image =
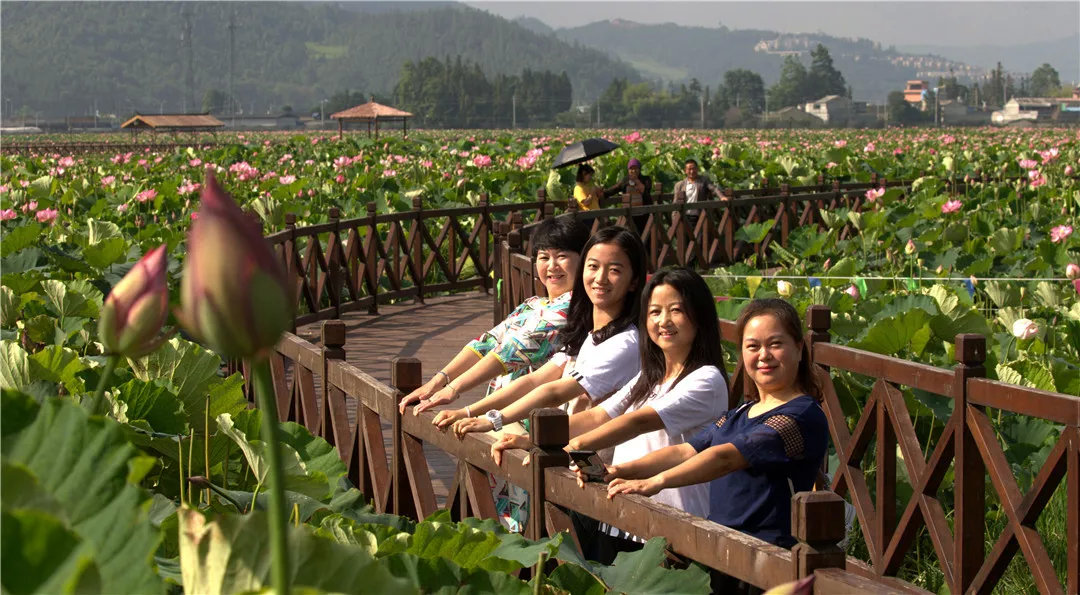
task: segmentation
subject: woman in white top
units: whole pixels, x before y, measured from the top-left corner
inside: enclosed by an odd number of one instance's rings
[[[639,298],[645,275],[644,247],[637,235],[622,227],[607,227],[595,233],[584,248],[580,274],[576,277],[566,326],[560,334],[560,349],[547,364],[467,408],[440,412],[432,422],[440,428],[452,427],[460,438],[471,432],[499,431],[505,423],[526,419],[533,409],[557,406],[579,399],[592,405],[601,402],[629,381],[638,371],[637,329],[634,325],[639,315]]]
[[[571,440],[566,450],[598,450],[614,446],[613,468],[665,447],[684,443],[727,408],[728,394],[715,304],[709,288],[700,275],[689,269],[679,267],[662,270],[653,275],[643,291],[640,348],[641,371],[633,381],[599,406],[572,416],[570,421]],[[609,565],[618,552],[640,548],[640,539],[612,527],[578,518],[579,534],[585,556]],[[704,518],[709,514],[709,493],[706,486],[693,485],[659,491],[652,499]],[[526,436],[503,436],[492,448],[493,457],[499,462],[502,450],[510,448],[529,448],[529,442]]]

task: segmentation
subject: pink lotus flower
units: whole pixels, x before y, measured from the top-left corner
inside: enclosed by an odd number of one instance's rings
[[[178,195],[182,196],[194,193],[200,189],[201,185],[197,183],[193,183],[185,179],[182,184],[178,187],[177,191]]]
[[[477,167],[486,167],[491,165],[492,161],[490,157],[486,155],[477,155],[473,160],[473,164]]]
[[[1027,170],[1033,169],[1038,166],[1038,162],[1034,160],[1030,159],[1020,159],[1019,162],[1019,166],[1023,169],[1029,169]]]
[[[431,169],[433,166],[433,162],[430,160],[423,160],[420,165],[425,169]]]
[[[1075,290],[1076,290],[1077,294],[1080,294],[1080,279],[1076,279],[1072,281]]]
[[[834,146],[838,148],[841,148],[846,147],[848,141],[844,140],[838,140],[834,142]]]
[[[639,131],[635,131],[627,135],[623,136],[623,140],[628,143],[636,143],[642,141],[642,136]]]
[[[875,189],[870,189],[865,192],[865,197],[868,202],[873,202],[880,198],[884,196],[885,192],[885,188],[879,188]]]
[[[37,209],[38,203],[33,200],[27,203],[26,203],[21,206],[21,210],[25,213],[26,212],[33,211]]]
[[[860,293],[858,289],[855,285],[851,285],[843,291],[854,299],[852,300],[858,301],[860,298]]]
[[[0,221],[5,221],[15,219],[17,216],[17,212],[13,209],[6,209],[0,210]]]
[[[345,176],[342,174],[340,174],[335,177],[335,181],[340,184],[344,183],[345,181]]]
[[[57,209],[51,209],[47,208],[36,212],[36,218],[39,223],[53,223],[57,218],[59,213]]]
[[[1080,278],[1080,266],[1074,263],[1070,263],[1066,265],[1065,271],[1066,277],[1071,280],[1074,280]]]
[[[155,189],[148,189],[137,194],[135,197],[138,202],[144,203],[157,197],[157,193]]]
[[[942,205],[941,210],[943,214],[953,213],[961,209],[963,203],[959,200],[949,200]]]
[[[1039,331],[1038,325],[1030,319],[1022,318],[1016,320],[1012,326],[1012,334],[1018,339],[1029,339],[1037,335]]]
[[[296,176],[292,175],[284,175],[279,178],[279,183],[283,185],[288,185],[294,183],[296,180]]]
[[[1071,176],[1074,172],[1074,171],[1071,165],[1067,165],[1064,170],[1064,174],[1067,176]]]
[[[197,158],[192,158],[194,159],[189,160],[188,164],[192,167],[197,167],[201,165],[203,163],[201,159]]]
[[[874,143],[870,141],[864,148],[864,152],[866,153],[870,153],[876,151],[876,147]]]
[[[144,255],[131,271],[113,287],[102,307],[98,330],[99,338],[107,352],[134,358],[140,357],[156,349],[162,339],[158,335],[167,318],[169,298],[166,273],[167,265],[166,245],[162,244]]]
[[[830,169],[838,166],[839,165],[835,162],[834,162],[831,161],[826,164],[826,169]]]
[[[113,185],[116,178],[112,175],[102,177],[101,182],[102,186],[107,188]]]
[[[1060,225],[1051,229],[1050,235],[1051,241],[1055,243],[1064,241],[1073,231],[1072,225]]]
[[[187,330],[224,356],[238,358],[262,355],[275,344],[283,331],[291,324],[293,308],[289,284],[281,264],[264,238],[259,224],[244,213],[220,187],[211,172],[207,172],[201,197],[200,209],[189,231],[187,246],[188,250],[181,285],[181,312],[177,315]]]
[[[74,158],[70,156],[66,156],[59,159],[57,163],[60,167],[66,168],[71,167],[75,164]]]

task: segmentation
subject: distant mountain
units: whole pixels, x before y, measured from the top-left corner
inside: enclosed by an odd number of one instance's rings
[[[906,46],[902,49],[907,52],[940,55],[989,69],[995,67],[998,61],[1009,71],[1030,73],[1044,63],[1049,63],[1059,72],[1062,82],[1072,81],[1080,84],[1080,34],[1069,37],[1020,45],[939,46]]]
[[[764,30],[730,30],[726,28],[689,27],[672,24],[643,24],[617,19],[556,30],[558,38],[603,50],[633,65],[648,79],[680,82],[696,77],[703,85],[717,86],[728,69],[744,68],[759,73],[768,85],[778,80],[785,54],[796,54],[809,67],[809,53],[819,42],[829,49],[835,67],[842,72],[856,99],[882,103],[891,91],[903,88],[906,80],[915,78],[934,79],[948,74],[951,67],[959,78],[982,75],[982,70],[957,61],[933,56],[905,54],[867,39],[844,39],[821,34],[785,34]]]
[[[0,78],[6,109],[15,112],[25,109],[51,116],[103,113],[129,114],[137,109],[147,113],[200,110],[206,92],[229,90],[229,22],[235,22],[234,88],[237,99],[247,113],[277,112],[286,104],[303,111],[343,89],[389,95],[397,82],[403,62],[430,57],[471,60],[490,77],[496,73],[517,74],[526,68],[569,74],[575,98],[595,98],[615,76],[640,80],[637,70],[601,51],[536,33],[505,19],[457,3],[241,2],[0,2],[0,55],[4,56]],[[194,85],[190,93],[186,81],[188,51],[182,40],[186,19],[190,19]]]
[[[551,35],[555,30],[542,21],[536,18],[523,16],[515,19],[512,21],[516,24],[535,33],[542,35]]]

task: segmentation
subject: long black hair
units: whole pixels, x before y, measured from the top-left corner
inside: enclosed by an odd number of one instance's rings
[[[619,315],[592,335],[594,344],[599,344],[638,321],[640,310],[640,297],[646,272],[645,253],[643,243],[638,235],[621,226],[611,226],[599,230],[590,238],[581,252],[581,258],[575,279],[567,317],[567,324],[559,334],[559,348],[571,356],[576,356],[588,334],[593,328],[593,305],[586,292],[583,279],[583,274],[587,256],[592,247],[599,244],[615,244],[626,254],[631,266],[633,277]]]
[[[596,173],[593,167],[587,164],[581,164],[578,169],[576,175],[576,182],[580,183],[584,183],[585,175]]]
[[[742,342],[746,325],[751,319],[765,315],[773,316],[779,322],[786,333],[797,343],[801,343],[801,357],[798,366],[795,382],[803,392],[813,397],[820,402],[823,397],[823,389],[814,371],[808,344],[804,339],[798,313],[793,306],[784,300],[777,298],[753,299],[741,312],[736,322],[738,341],[736,345],[740,362],[742,358]],[[748,400],[757,401],[760,397],[754,382],[749,382],[749,391]]]
[[[665,357],[661,348],[649,338],[647,327],[648,307],[653,291],[662,285],[669,285],[681,294],[686,314],[696,329],[696,334],[682,371],[672,384],[672,388],[685,377],[702,366],[712,365],[718,368],[727,384],[727,377],[723,360],[722,348],[715,302],[708,285],[698,273],[685,267],[670,267],[658,271],[652,276],[641,295],[641,320],[639,324],[639,343],[641,371],[637,381],[631,389],[630,398],[632,405],[639,405],[645,401],[656,387],[661,384],[666,373]]]

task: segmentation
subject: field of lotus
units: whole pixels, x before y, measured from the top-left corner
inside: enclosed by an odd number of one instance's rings
[[[296,213],[299,226],[325,221],[332,206],[345,218],[360,216],[372,201],[380,213],[408,210],[417,196],[427,209],[472,205],[486,192],[492,202],[528,200],[542,187],[555,199],[570,193],[573,171],[548,169],[562,145],[587,136],[605,136],[623,148],[595,160],[600,183],[614,184],[632,157],[669,193],[687,158],[695,158],[721,187],[743,188],[839,181],[914,180],[912,188],[868,191],[869,210],[822,212],[826,229],[795,229],[786,248],[774,245],[765,256],[713,271],[709,277],[722,317],[732,318],[747,298],[781,295],[796,305],[826,304],[833,310],[832,341],[943,367],[951,366],[956,333],[981,333],[987,337],[987,376],[1007,382],[1080,396],[1080,234],[1073,233],[1080,207],[1080,135],[1070,130],[923,130],[869,131],[439,131],[379,139],[267,133],[239,133],[203,147],[98,153],[29,153],[0,155],[0,384],[3,390],[4,542],[5,571],[2,585],[10,592],[162,592],[168,583],[196,593],[259,589],[271,583],[268,571],[241,583],[207,572],[206,551],[240,565],[265,555],[266,527],[235,511],[266,508],[265,483],[272,456],[264,447],[259,411],[246,409],[238,375],[219,377],[220,356],[237,354],[187,317],[184,338],[117,330],[116,325],[174,318],[168,312],[198,292],[179,282],[189,259],[185,234],[207,209],[198,210],[208,168],[241,206],[261,219],[263,234],[282,229],[286,213]],[[533,563],[540,552],[576,562],[547,579],[549,589],[616,588],[649,567],[655,585],[706,586],[700,569],[656,572],[658,546],[616,567],[597,568],[577,559],[559,542],[529,543],[485,525],[437,518],[417,524],[369,511],[356,490],[342,484],[343,467],[330,446],[295,424],[281,424],[284,477],[295,525],[290,538],[293,554],[324,570],[321,581],[302,576],[294,584],[332,591],[361,579],[393,589],[414,589],[421,573],[452,584],[528,592],[532,587],[505,573]],[[1039,468],[1058,431],[1050,422],[1018,418],[996,420],[1016,473]],[[939,432],[952,404],[912,389],[905,396],[920,434]],[[835,382],[846,411],[857,414],[870,381],[841,373]],[[105,298],[127,275],[129,303],[119,310]],[[108,408],[110,416],[89,416],[76,402]],[[765,224],[740,231],[749,242],[769,231]],[[30,550],[31,536],[48,541],[48,556]],[[958,196],[947,191],[949,181],[971,181]],[[839,230],[849,223],[859,232],[841,240]],[[338,560],[367,560],[348,571]],[[75,138],[38,139],[62,146]],[[186,339],[201,336],[214,352]],[[205,515],[221,514],[212,531]],[[189,489],[184,477],[205,475]],[[122,544],[108,527],[123,528]],[[921,583],[936,590],[940,576]],[[16,578],[7,568],[28,569]]]

